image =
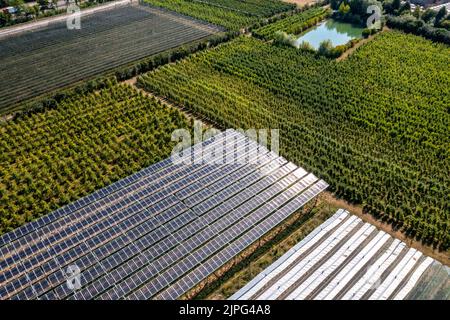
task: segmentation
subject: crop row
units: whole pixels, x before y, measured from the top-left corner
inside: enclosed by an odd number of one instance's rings
[[[193,1],[201,2],[222,7],[247,13],[250,15],[263,16],[270,16],[284,11],[289,10],[295,7],[291,4],[286,3],[279,0],[248,0],[244,1],[240,0],[195,0]]]
[[[336,194],[352,202],[362,204],[366,211],[399,224],[404,230],[429,242],[439,244],[446,248],[450,247],[450,206],[447,199],[450,192],[450,137],[449,130],[450,72],[447,67],[450,61],[449,46],[438,45],[419,37],[392,31],[383,33],[359,49],[349,58],[339,63],[291,48],[280,47],[254,39],[242,37],[173,65],[162,67],[139,78],[139,83],[146,89],[171,100],[225,127],[264,128],[280,128],[281,151],[284,156],[319,175],[329,183]]]

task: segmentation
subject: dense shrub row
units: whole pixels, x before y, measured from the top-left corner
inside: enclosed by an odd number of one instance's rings
[[[62,90],[59,90],[52,93],[48,94],[44,97],[32,100],[22,106],[22,111],[14,113],[14,119],[19,119],[30,115],[36,112],[40,112],[44,111],[48,109],[55,108],[59,103],[65,99],[75,97],[79,95],[82,95],[106,88],[110,87],[118,82],[117,81],[116,77],[112,76],[106,77],[100,77],[87,81],[81,83],[73,87]]]
[[[249,15],[250,16],[271,16],[278,13],[288,10],[293,9],[295,6],[291,4],[277,0],[244,0],[246,1],[238,0],[192,0],[192,2],[199,2],[204,3],[221,8],[227,9]]]
[[[422,36],[433,41],[445,43],[450,45],[450,31],[443,28],[436,28],[427,24],[422,20],[409,15],[400,16],[396,17],[388,14],[386,23],[388,27],[399,29],[405,32],[414,34]]]
[[[0,63],[1,67],[0,88],[0,113],[10,113],[16,110],[19,103],[35,97],[111,71],[118,67],[133,63],[137,60],[169,50],[194,41],[198,41],[219,32],[221,28],[207,26],[202,22],[193,21],[189,18],[181,18],[175,14],[150,14],[156,10],[129,5],[102,11],[92,15],[83,16],[81,30],[67,32],[65,21],[53,23],[45,28],[11,37],[1,38],[0,43]]]
[[[0,124],[0,234],[10,230],[84,196],[96,190],[169,156],[175,143],[171,141],[172,132],[179,128],[190,128],[190,123],[179,111],[165,107],[155,99],[147,96],[130,86],[114,84],[109,81],[102,83],[92,83],[66,94],[62,93],[46,104],[47,109],[40,112],[23,113],[17,118]]]

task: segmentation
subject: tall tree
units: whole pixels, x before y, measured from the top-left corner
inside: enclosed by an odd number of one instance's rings
[[[395,10],[398,10],[399,9],[401,4],[401,0],[393,0],[392,4],[392,8]]]
[[[418,19],[420,19],[421,13],[420,7],[418,6],[416,6],[414,12],[413,11],[413,16],[417,18]]]
[[[340,4],[342,0],[330,0],[330,5],[333,10],[338,10]]]
[[[10,15],[6,13],[0,11],[0,27],[2,27],[6,25],[10,20]]]
[[[429,22],[435,17],[437,13],[434,10],[428,9],[422,14],[422,20],[423,20],[428,23]]]
[[[346,14],[350,12],[350,6],[343,1],[340,5],[339,7],[339,11],[340,13],[345,15]]]
[[[445,17],[447,15],[446,8],[447,7],[443,6],[442,7],[438,12],[435,18],[435,26],[439,26],[441,22]]]

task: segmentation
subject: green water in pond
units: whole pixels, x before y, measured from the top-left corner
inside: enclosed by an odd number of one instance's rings
[[[321,42],[328,39],[332,42],[333,46],[343,45],[353,39],[362,37],[363,28],[354,25],[349,23],[340,22],[332,19],[328,19],[316,26],[307,31],[301,36],[297,40],[296,44],[298,45],[305,41],[309,42],[317,50]]]

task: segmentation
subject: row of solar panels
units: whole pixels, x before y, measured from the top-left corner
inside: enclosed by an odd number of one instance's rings
[[[38,264],[41,260],[51,256],[48,249],[51,244],[58,241],[64,236],[68,239],[67,234],[75,234],[76,231],[84,228],[82,236],[77,239],[79,241],[90,235],[92,230],[86,229],[87,226],[99,221],[102,215],[110,218],[112,214],[121,209],[131,202],[137,200],[140,194],[137,194],[138,188],[148,187],[144,192],[149,195],[152,191],[161,187],[171,179],[174,180],[175,173],[153,184],[147,182],[151,181],[148,177],[128,187],[120,190],[114,194],[111,194],[97,202],[93,202],[89,205],[81,208],[80,212],[72,212],[73,214],[69,216],[65,216],[62,220],[46,226],[40,230],[30,233],[30,237],[24,247],[15,248],[15,251],[25,248],[14,256],[9,256],[2,252],[4,258],[2,261],[2,271],[8,270],[1,275],[9,279],[20,271],[21,265],[8,269],[4,266],[11,262],[23,261],[27,254],[35,254],[42,250],[40,256],[36,257],[30,262],[31,266]],[[137,210],[142,209],[143,202],[140,202],[131,207],[128,207],[126,211],[122,211],[119,219],[129,213],[133,214]],[[149,176],[153,179],[156,179],[171,171],[165,170]],[[110,206],[105,208],[94,216],[92,215],[99,206],[103,203]],[[52,252],[54,254],[61,250],[60,248],[65,246],[65,242],[60,242],[60,246]],[[34,279],[36,275],[29,275],[21,279],[25,282],[27,278]],[[154,208],[163,210],[165,207],[158,203]],[[46,264],[43,266],[45,272],[51,271]],[[33,244],[33,239],[38,239],[42,241]],[[59,230],[57,234],[52,234],[52,230]],[[14,242],[5,248],[13,246],[18,242]],[[173,200],[168,203],[163,203],[163,205],[169,206]],[[121,198],[124,200],[119,203],[116,201]],[[148,202],[153,199],[147,198],[144,201]],[[145,212],[143,214],[144,218],[149,214]],[[66,253],[68,257],[73,251]],[[66,240],[74,242],[71,238]],[[117,185],[123,185],[120,181]],[[67,226],[71,226],[68,232]],[[80,217],[85,220],[79,221]],[[100,226],[94,225],[95,229]],[[73,221],[78,222],[72,225]],[[128,194],[128,198],[123,196]],[[84,252],[86,250],[76,250]],[[61,226],[66,227],[61,229]]]
[[[338,299],[372,299],[376,300],[395,299],[404,299],[412,289],[426,269],[436,262],[415,249],[407,247],[405,243],[393,238],[384,232],[341,209],[334,215],[273,264],[231,297],[230,299],[249,300],[256,299],[260,300],[285,299],[303,300],[308,299],[325,300]]]
[[[176,162],[169,158],[90,195],[1,237],[0,297],[16,299],[84,299],[99,298],[114,299],[127,297],[134,298],[149,298],[161,292],[160,298],[176,298],[185,292],[253,242],[327,187],[326,183],[283,159],[234,130],[228,130],[198,145],[183,151],[183,160],[219,153],[235,161],[224,163],[198,162],[190,164]],[[75,292],[67,284],[67,268],[73,264],[81,270],[81,288]]]

